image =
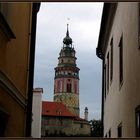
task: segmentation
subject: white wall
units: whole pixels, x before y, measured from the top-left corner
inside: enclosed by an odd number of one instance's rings
[[[42,92],[38,91],[39,92],[34,92],[33,95],[33,104],[32,113],[33,113],[32,120],[33,118],[32,125],[32,137],[37,138],[41,138],[41,121],[42,107]]]

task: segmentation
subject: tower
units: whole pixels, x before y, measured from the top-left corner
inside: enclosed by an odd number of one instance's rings
[[[88,120],[88,109],[89,108],[85,107],[85,113],[84,111],[85,116],[85,120],[89,121]]]
[[[61,102],[66,105],[70,112],[77,116],[79,116],[79,70],[80,70],[76,65],[76,60],[77,58],[75,57],[76,51],[75,51],[73,46],[72,45],[72,40],[69,35],[68,24],[67,25],[67,29],[66,36],[63,40],[63,46],[59,54],[58,60],[58,64],[56,68],[55,69],[54,87],[54,101]]]

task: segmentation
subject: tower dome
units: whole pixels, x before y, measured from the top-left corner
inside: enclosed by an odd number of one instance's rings
[[[67,29],[66,36],[63,40],[63,43],[67,46],[69,46],[71,44],[72,46],[72,40],[69,35],[68,24],[67,25]]]

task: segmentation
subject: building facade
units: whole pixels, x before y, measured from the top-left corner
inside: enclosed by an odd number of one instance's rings
[[[32,113],[32,137],[35,138],[41,138],[41,125],[42,111],[42,100],[43,88],[35,88],[33,91],[33,98]]]
[[[100,32],[99,37],[97,49],[97,56],[102,59],[103,64],[102,65],[102,70],[103,74],[102,77],[103,81],[102,86],[102,118],[104,129],[104,137],[131,137],[140,136],[140,124],[139,126],[140,118],[140,73],[139,75],[140,67],[140,11],[140,7],[139,3],[135,2],[136,3],[130,2],[126,3],[122,2],[116,3],[105,3],[103,9]]]
[[[63,103],[59,102],[42,101],[42,126],[41,130],[42,134],[41,133],[42,137],[55,136],[90,136],[90,126],[87,120],[83,119],[80,118],[72,114]]]
[[[66,36],[63,40],[63,46],[59,54],[58,62],[58,66],[55,68],[55,72],[54,89],[54,101],[61,102],[65,104],[66,106],[70,111],[72,113],[78,116],[79,116],[79,69],[76,65],[76,60],[77,58],[75,56],[76,53],[73,46],[72,45],[72,40],[69,35],[68,26],[67,24],[67,29]]]
[[[27,3],[0,3],[0,137],[6,136],[7,137],[15,137],[30,136],[31,128],[31,119],[32,99],[33,81],[34,59],[34,55],[36,27],[36,16],[39,9],[39,4]]]

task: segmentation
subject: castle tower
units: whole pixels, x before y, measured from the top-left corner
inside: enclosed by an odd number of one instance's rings
[[[85,107],[85,113],[84,111],[85,116],[85,120],[89,121],[88,120],[88,109],[89,108]]]
[[[54,87],[54,101],[61,102],[66,105],[66,106],[70,111],[73,114],[77,116],[79,116],[79,70],[81,70],[77,67],[76,66],[76,60],[75,53],[76,53],[73,46],[72,45],[72,40],[69,35],[68,24],[67,25],[67,29],[66,36],[63,40],[63,46],[59,54],[58,61],[59,59],[57,67],[55,69]]]

